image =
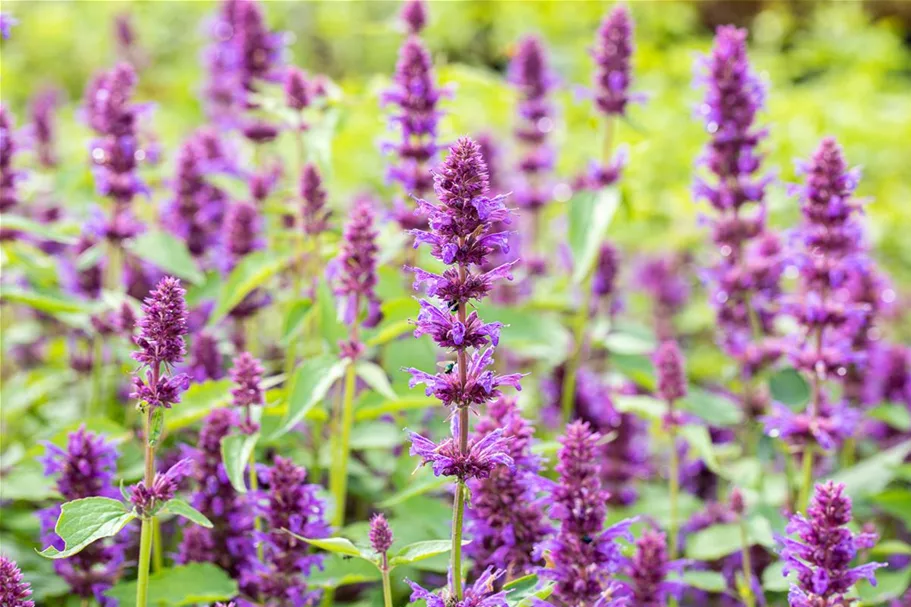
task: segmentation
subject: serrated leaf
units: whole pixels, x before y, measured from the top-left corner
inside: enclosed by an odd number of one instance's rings
[[[784,404],[792,408],[799,408],[805,405],[809,401],[810,395],[810,387],[808,383],[801,373],[792,368],[788,368],[777,371],[769,379],[769,386],[771,395],[775,400]]]
[[[347,362],[330,355],[325,355],[306,360],[296,371],[290,387],[290,395],[288,399],[288,410],[280,427],[269,439],[275,440],[288,432],[305,417],[309,410],[322,401],[332,386],[344,373]]]
[[[598,256],[600,246],[604,241],[606,233],[619,205],[620,198],[619,189],[613,185],[594,192],[583,192],[573,197],[569,203],[569,242],[573,257],[573,282],[579,284],[589,276]]]
[[[180,607],[199,604],[213,604],[218,601],[226,601],[238,595],[238,585],[222,568],[210,563],[189,563],[160,571],[150,576],[148,590],[148,605],[158,607]],[[133,605],[136,594],[136,581],[127,581],[118,584],[105,592],[106,596],[118,600],[121,605]]]
[[[383,396],[388,399],[396,399],[398,396],[393,389],[384,370],[374,363],[367,361],[358,361],[355,366],[356,374],[374,390]]]
[[[259,251],[244,257],[232,271],[222,286],[215,306],[208,320],[208,326],[214,326],[249,294],[256,289],[263,286],[270,278],[282,270],[290,260],[286,257],[276,258],[266,251]]]
[[[163,508],[163,512],[173,514],[187,519],[196,524],[206,528],[211,528],[214,526],[207,517],[193,507],[187,502],[180,498],[174,498],[165,503]]]
[[[226,435],[221,442],[221,455],[226,474],[235,490],[242,494],[247,492],[246,482],[244,478],[244,473],[259,437],[258,432],[251,435],[237,434]]]
[[[101,497],[91,497],[63,503],[61,512],[55,527],[55,533],[66,543],[63,552],[51,546],[38,554],[47,558],[56,559],[66,558],[78,553],[87,546],[100,539],[116,535],[125,526],[137,517],[133,512],[127,510],[123,502],[109,498]]]
[[[194,284],[201,284],[206,280],[203,272],[197,267],[196,262],[183,241],[166,232],[157,230],[151,230],[143,233],[128,242],[127,247],[134,255],[155,265],[165,272]]]
[[[404,547],[389,559],[390,566],[393,567],[415,563],[441,554],[448,553],[452,548],[452,544],[450,540],[429,540],[414,543]],[[466,540],[461,543],[466,546],[470,542]]]

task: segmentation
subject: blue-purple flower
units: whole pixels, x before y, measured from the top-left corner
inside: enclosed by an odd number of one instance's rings
[[[378,234],[375,227],[374,201],[367,197],[361,197],[356,200],[344,232],[344,239],[338,256],[333,263],[331,274],[334,293],[338,299],[339,319],[350,327],[359,324],[365,327],[375,327],[381,319],[380,302],[375,292],[377,281],[376,267],[379,248],[376,242]]]
[[[35,603],[28,598],[32,593],[29,582],[24,581],[20,570],[15,561],[12,560],[3,555],[0,555],[0,603],[5,607],[35,607]]]
[[[665,534],[647,528],[635,542],[635,553],[628,561],[625,570],[628,579],[628,599],[630,607],[664,607],[669,597],[676,597],[678,601],[684,586],[681,582],[667,579],[669,574],[673,572],[679,574],[683,572],[683,561],[669,561]]]
[[[432,593],[410,580],[406,580],[413,590],[410,599],[411,604],[423,599],[428,607],[509,607],[507,600],[508,591],[496,591],[498,581],[505,575],[505,571],[488,568],[482,573],[472,585],[466,588],[463,598],[460,600],[450,595],[448,589],[444,589],[440,595]]]
[[[252,418],[251,406],[264,406],[264,393],[261,383],[264,370],[260,362],[248,352],[243,352],[234,359],[230,375],[232,381],[234,385],[231,390],[232,400],[232,405],[244,411],[244,421],[239,425],[244,433],[251,434],[259,430],[259,425]]]

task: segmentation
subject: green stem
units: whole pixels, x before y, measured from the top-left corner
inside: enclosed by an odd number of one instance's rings
[[[151,552],[152,530],[151,519],[143,517],[141,527],[140,549],[137,580],[137,584],[136,607],[146,607],[147,603],[148,585]]]
[[[464,482],[460,480],[457,484],[454,500],[452,524],[452,545],[451,549],[452,583],[454,594],[459,601],[463,599],[462,576],[462,538],[465,500],[465,487]]]
[[[678,506],[679,484],[679,467],[678,454],[676,446],[676,427],[672,424],[669,430],[671,443],[670,454],[669,477],[669,534],[670,557],[673,561],[678,558]]]
[[[801,483],[798,502],[795,509],[799,512],[806,512],[809,502],[813,480],[812,476],[813,468],[813,445],[807,444],[804,449],[803,453]]]
[[[574,336],[574,348],[571,356],[566,365],[561,397],[561,407],[563,422],[568,423],[572,420],[574,406],[577,375],[581,362],[582,351],[583,353],[585,327],[591,305],[592,296],[591,273],[584,278],[582,285],[583,298],[573,320]]]
[[[101,335],[96,334],[93,339],[92,346],[92,380],[91,400],[87,405],[86,410],[87,418],[99,413],[99,407],[103,400],[103,340]]]
[[[347,496],[347,480],[348,464],[350,453],[350,437],[353,424],[353,405],[356,386],[356,370],[354,361],[350,361],[346,368],[344,391],[344,397],[341,414],[341,425],[337,456],[332,464],[330,486],[334,488],[333,493],[336,508],[333,519],[333,525],[337,528],[341,528],[344,523],[345,507]]]
[[[152,568],[153,572],[157,573],[163,569],[163,549],[161,527],[160,521],[157,517],[152,520]]]
[[[742,549],[742,561],[745,587],[742,592],[742,597],[747,607],[755,607],[755,598],[753,594],[752,579],[752,569],[750,551],[746,523],[743,517],[739,516],[739,521]]]
[[[249,460],[249,483],[251,492],[256,492],[258,489],[258,477],[256,471],[255,453],[251,452]],[[256,514],[254,520],[254,528],[257,532],[261,532],[263,527],[261,518],[259,514]],[[258,560],[262,563],[264,547],[261,542],[257,542],[256,550]]]
[[[387,555],[384,552],[382,559],[382,565],[381,569],[384,599],[384,607],[393,607],[390,574]]]

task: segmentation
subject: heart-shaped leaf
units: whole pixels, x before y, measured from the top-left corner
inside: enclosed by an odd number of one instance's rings
[[[115,535],[137,516],[128,510],[123,502],[106,497],[91,497],[63,503],[61,512],[55,527],[55,533],[65,542],[65,550],[59,551],[51,546],[38,554],[53,559],[65,558],[78,553],[97,540]]]

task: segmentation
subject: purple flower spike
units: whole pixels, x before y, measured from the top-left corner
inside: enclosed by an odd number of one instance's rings
[[[402,6],[400,17],[409,34],[416,35],[420,33],[426,25],[427,21],[427,10],[425,0],[405,0]]]
[[[852,520],[851,501],[844,493],[846,487],[842,484],[829,481],[817,486],[806,517],[800,514],[792,515],[786,531],[799,539],[780,537],[781,557],[787,563],[782,573],[786,575],[791,571],[797,571],[797,582],[792,584],[788,598],[791,607],[812,607],[847,604],[845,596],[858,580],[866,579],[875,586],[875,572],[883,563],[869,563],[852,568],[851,563],[859,550],[872,547],[877,539],[875,534],[862,533],[855,535],[845,527]]]
[[[488,568],[481,574],[473,584],[465,589],[464,596],[461,601],[450,595],[449,589],[444,589],[441,595],[434,594],[415,583],[409,580],[405,580],[412,587],[411,604],[423,599],[428,607],[509,607],[506,591],[496,592],[496,588],[500,579],[505,575],[505,571]]]
[[[409,436],[411,442],[410,455],[422,458],[422,466],[430,463],[435,476],[453,476],[462,481],[473,479],[486,479],[498,465],[513,466],[513,459],[508,455],[511,438],[503,435],[502,429],[495,430],[480,438],[469,440],[467,452],[460,451],[458,440],[458,417],[453,417],[452,436],[438,444],[412,431]]]
[[[322,179],[318,169],[314,164],[310,163],[303,168],[300,184],[300,193],[303,204],[303,230],[309,236],[316,236],[324,232],[328,227],[328,220],[331,214],[326,208],[327,193],[322,183]]]
[[[284,82],[284,87],[286,103],[291,108],[300,111],[309,106],[310,102],[310,97],[309,84],[307,80],[306,75],[301,69],[293,66],[286,67]]]
[[[38,160],[42,167],[46,169],[51,169],[57,166],[57,156],[55,148],[56,132],[55,113],[60,103],[60,90],[49,88],[40,92],[32,99],[30,107],[33,135],[35,141]]]
[[[566,433],[560,440],[562,445],[557,466],[559,481],[552,486],[550,516],[560,523],[555,537],[539,545],[538,549],[552,565],[539,570],[539,576],[555,581],[553,598],[564,606],[597,605],[599,600],[613,599],[612,575],[622,567],[623,559],[617,539],[623,537],[633,541],[629,529],[632,520],[624,521],[606,529],[603,528],[609,495],[602,487],[597,455],[600,435],[591,431],[587,423],[578,421],[567,426]],[[615,601],[600,604],[614,605]]]
[[[595,74],[595,103],[599,110],[608,115],[623,115],[630,100],[629,88],[631,81],[631,57],[633,50],[633,22],[628,10],[624,5],[618,5],[603,20],[599,29],[595,48],[592,53],[597,68]]]
[[[671,562],[668,558],[665,534],[650,529],[643,532],[642,536],[636,541],[636,552],[625,569],[630,581],[629,585],[630,605],[637,607],[665,607],[669,596],[679,597],[684,588],[683,583],[666,580],[671,571],[682,573],[683,565],[681,561]]]
[[[28,598],[32,593],[29,583],[24,581],[20,570],[15,561],[14,561],[0,554],[0,603],[5,607],[34,607],[36,603]]]
[[[16,190],[16,182],[21,174],[12,168],[12,162],[16,149],[15,142],[13,138],[14,127],[11,115],[5,106],[0,105],[0,212],[5,212],[17,205],[18,201]]]
[[[192,460],[185,458],[176,463],[164,473],[159,472],[155,474],[151,487],[147,487],[144,481],[140,481],[131,488],[130,500],[140,517],[152,516],[163,505],[174,497],[181,482],[191,472]]]
[[[669,340],[660,344],[654,355],[653,362],[657,372],[658,393],[666,402],[671,403],[684,397],[687,391],[683,355],[675,341]]]
[[[387,552],[392,545],[393,541],[393,533],[384,515],[380,513],[376,513],[370,521],[369,539],[371,546],[378,554],[383,555]]]
[[[231,391],[233,406],[245,409],[245,419],[240,428],[247,434],[255,433],[260,426],[252,420],[251,406],[262,406],[264,402],[264,395],[261,381],[264,370],[260,362],[248,352],[244,352],[234,359],[233,367],[229,373],[234,386]]]
[[[608,297],[613,294],[618,273],[620,266],[620,258],[619,253],[615,247],[609,243],[604,243],[601,247],[597,263],[592,278],[592,289],[595,296],[603,298]]]
[[[377,279],[376,268],[379,249],[376,241],[378,234],[375,228],[374,201],[367,197],[361,197],[355,201],[350,220],[345,228],[343,244],[332,269],[334,286],[333,290],[338,299],[339,318],[347,325],[353,326],[359,323],[368,328],[376,326],[381,319],[379,307],[380,303],[375,293]],[[359,320],[364,312],[364,320]]]

